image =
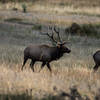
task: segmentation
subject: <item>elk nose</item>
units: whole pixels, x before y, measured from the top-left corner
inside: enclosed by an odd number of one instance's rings
[[[70,51],[72,50],[68,50],[68,53],[72,52]]]

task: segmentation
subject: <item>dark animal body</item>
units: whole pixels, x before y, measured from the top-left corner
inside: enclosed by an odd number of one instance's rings
[[[99,69],[100,63],[100,50],[98,51],[93,55],[93,60],[94,58],[95,65],[93,69],[95,70],[93,71],[97,71],[98,67]]]
[[[22,68],[22,71],[25,64],[28,59],[32,59],[31,60],[30,66],[34,73],[34,64],[37,60],[38,61],[42,62],[41,69],[45,66],[43,65],[47,65],[48,68],[51,72],[50,62],[55,61],[53,60],[58,60],[59,58],[63,56],[64,53],[69,53],[72,51],[70,50],[66,47],[64,45],[60,44],[60,45],[53,47],[52,45],[51,47],[47,45],[31,45],[25,48],[24,53],[24,60]]]

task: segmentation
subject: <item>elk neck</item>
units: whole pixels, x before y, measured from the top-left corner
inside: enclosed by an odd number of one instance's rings
[[[52,53],[52,57],[55,61],[56,60],[63,56],[63,54],[61,50],[61,48],[55,47],[52,48],[52,52],[51,55]]]

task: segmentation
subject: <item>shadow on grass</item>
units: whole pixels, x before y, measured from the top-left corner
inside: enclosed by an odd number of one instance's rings
[[[15,23],[23,25],[27,25],[32,26],[32,29],[35,30],[41,30],[42,26],[43,25],[37,24],[32,23],[34,22],[28,22],[28,20],[23,19],[19,18],[15,18],[13,17],[11,18],[5,19],[4,21],[6,22]]]
[[[8,94],[7,95],[3,94],[0,94],[0,100],[32,100],[32,96],[28,96],[27,94],[20,94],[16,95],[18,94],[14,95]]]
[[[31,95],[25,94],[27,93],[19,94],[12,95],[10,94],[0,94],[0,100],[91,100],[87,95],[83,95],[80,93],[79,92],[77,89],[78,88],[73,88],[75,87],[71,88],[70,89],[70,93],[62,92],[61,92],[57,95],[48,95],[40,99],[38,99],[38,97],[33,98],[33,96]],[[94,97],[94,100],[100,100],[100,88],[98,92]]]
[[[80,94],[76,88],[70,88],[70,93],[62,92],[58,95],[54,96],[49,95],[49,96],[42,99],[40,100],[90,100],[90,99],[87,95],[83,96]]]

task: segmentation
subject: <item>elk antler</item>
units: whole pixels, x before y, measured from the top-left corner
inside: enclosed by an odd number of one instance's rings
[[[57,42],[54,38],[54,33],[52,31],[51,36],[47,31],[46,33],[42,33],[42,35],[47,35],[51,40],[57,44]],[[53,28],[49,26],[49,29],[51,29]]]
[[[53,28],[49,26],[48,28],[51,30],[52,30],[51,36],[47,31],[46,33],[42,33],[42,35],[47,35],[51,40],[57,44],[62,45],[66,44],[66,42],[63,42],[60,37],[59,30],[57,31],[55,27]],[[57,34],[59,42],[58,41],[54,39],[54,30]]]
[[[57,33],[58,37],[60,43],[62,43],[62,41],[60,37],[59,30],[57,31],[55,27],[54,26],[54,31]]]
[[[64,45],[68,42],[65,41],[62,41],[62,40],[59,33],[59,29],[58,28],[58,32],[54,26],[54,31],[56,32],[58,36],[59,42],[58,44],[60,45]]]

